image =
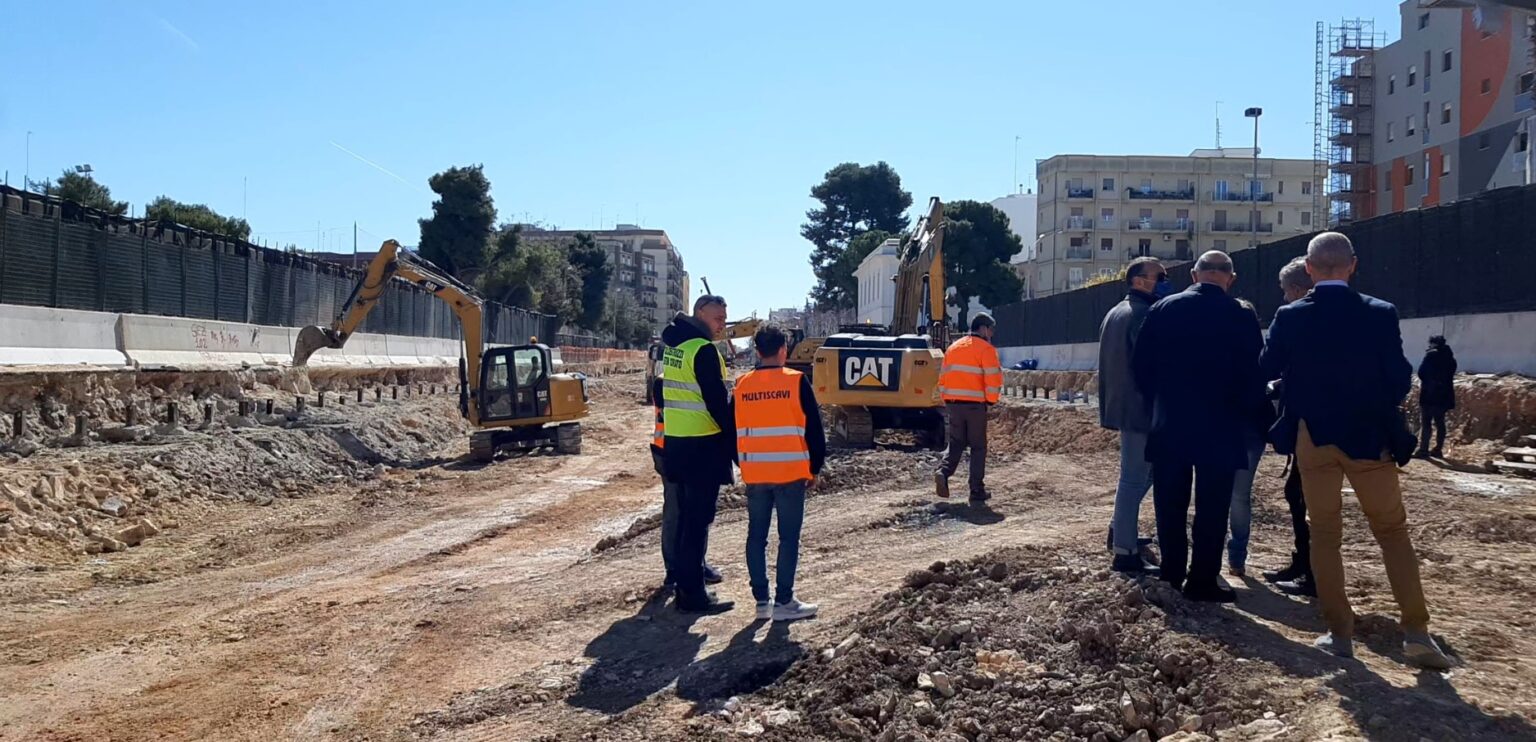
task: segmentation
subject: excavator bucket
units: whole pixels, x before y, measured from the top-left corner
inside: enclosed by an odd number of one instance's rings
[[[313,325],[302,328],[297,337],[294,350],[293,365],[297,367],[305,366],[312,355],[322,348],[342,348],[343,340],[332,329]]]

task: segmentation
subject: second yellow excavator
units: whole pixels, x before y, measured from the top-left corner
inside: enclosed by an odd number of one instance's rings
[[[311,326],[301,329],[295,344],[293,365],[305,366],[313,354],[324,348],[342,348],[382,297],[391,280],[399,278],[421,287],[448,304],[461,324],[464,351],[459,364],[460,412],[475,429],[470,438],[470,458],[482,462],[493,460],[497,452],[508,449],[549,447],[562,454],[580,454],[582,441],[580,419],[588,415],[588,394],[582,374],[555,373],[551,349],[533,339],[526,345],[484,347],[483,300],[471,289],[424,259],[404,251],[396,240],[385,241],[331,327]]]

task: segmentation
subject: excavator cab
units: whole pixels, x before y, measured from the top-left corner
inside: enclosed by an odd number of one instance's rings
[[[478,425],[482,428],[471,436],[471,456],[486,461],[501,449],[552,446],[561,454],[580,453],[581,441],[580,427],[575,421],[586,415],[588,399],[585,378],[582,374],[555,373],[551,349],[543,344],[531,344],[489,349],[482,355],[477,398],[461,400],[465,406],[475,404],[478,410]]]

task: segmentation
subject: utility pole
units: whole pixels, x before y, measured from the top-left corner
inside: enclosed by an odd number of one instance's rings
[[[33,132],[29,129],[26,133],[26,145],[25,166],[23,188],[24,191],[31,191],[30,170],[30,142]]]
[[[248,223],[248,176],[242,176],[242,220],[246,220]]]
[[[1013,185],[1016,194],[1021,192],[1022,183],[1019,181],[1018,162],[1018,148],[1021,137],[1016,135],[1014,139]]]
[[[1261,107],[1252,107],[1245,110],[1244,116],[1253,118],[1254,122],[1253,155],[1253,179],[1250,185],[1250,246],[1256,247],[1258,243],[1259,185],[1259,147],[1258,143],[1259,131],[1259,119],[1263,112]]]
[[[358,244],[357,240],[358,230],[356,221],[354,221],[353,230],[353,266],[355,270],[358,266]]]

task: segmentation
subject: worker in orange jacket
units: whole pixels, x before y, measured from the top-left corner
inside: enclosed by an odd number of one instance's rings
[[[980,504],[991,498],[984,485],[985,463],[987,443],[987,410],[999,400],[1002,384],[1002,371],[998,353],[990,341],[996,322],[987,313],[978,313],[970,322],[970,333],[953,342],[945,353],[939,386],[941,399],[945,402],[948,446],[942,465],[935,473],[936,494],[943,499],[949,497],[948,479],[957,470],[963,451],[970,448],[969,483],[971,504]]]

